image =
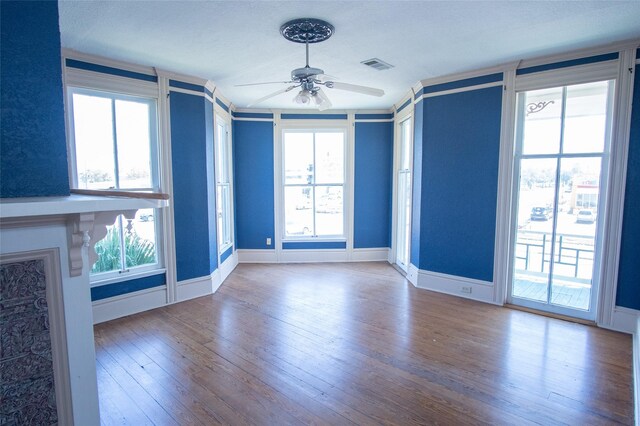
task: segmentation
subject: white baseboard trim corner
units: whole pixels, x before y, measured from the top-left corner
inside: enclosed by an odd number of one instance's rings
[[[157,308],[166,305],[167,301],[167,293],[166,286],[163,286],[130,293],[92,302],[93,310],[93,324],[97,324],[126,316]]]
[[[238,259],[238,254],[237,250],[233,251],[232,255],[227,258],[220,266],[219,264],[220,277],[218,286],[214,289],[214,293],[218,287],[222,284],[231,273],[235,269],[239,262]]]
[[[351,260],[355,262],[368,261],[385,261],[389,262],[390,253],[390,249],[385,247],[379,248],[354,248],[352,253]]]
[[[181,281],[177,283],[177,302],[179,302],[207,295],[211,294],[220,286],[220,276],[219,269],[216,269],[212,274],[207,276]]]
[[[410,265],[407,277],[411,283],[418,288],[429,290],[491,304],[496,304],[494,300],[494,288],[493,283],[484,281],[423,270],[417,269],[414,265]]]
[[[630,334],[636,333],[637,328],[640,317],[640,311],[624,307],[616,306],[613,310],[611,317],[611,323],[609,324],[598,323],[599,327]]]
[[[275,249],[239,249],[235,252],[237,253],[238,263],[277,263],[277,255]]]

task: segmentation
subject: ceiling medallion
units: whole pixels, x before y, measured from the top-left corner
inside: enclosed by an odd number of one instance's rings
[[[335,31],[334,27],[329,23],[321,19],[309,18],[301,18],[286,22],[281,26],[280,31],[281,33],[287,40],[298,43],[315,43],[327,40]]]

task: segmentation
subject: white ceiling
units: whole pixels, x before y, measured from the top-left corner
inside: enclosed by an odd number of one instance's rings
[[[310,46],[310,64],[345,82],[381,88],[387,93],[380,98],[329,89],[325,89],[335,108],[348,109],[388,108],[397,101],[419,80],[525,59],[636,38],[640,38],[640,1],[321,1],[78,1],[60,0],[59,6],[62,47],[212,80],[224,96],[238,107],[245,107],[253,101],[284,86],[276,85],[234,87],[244,83],[288,80],[291,69],[304,66],[304,45],[287,41],[279,33],[280,25],[291,19],[309,17],[325,19],[334,25],[335,33],[328,41]],[[264,108],[292,108],[293,91],[256,106]],[[359,63],[374,56],[395,66],[392,70],[377,71]]]

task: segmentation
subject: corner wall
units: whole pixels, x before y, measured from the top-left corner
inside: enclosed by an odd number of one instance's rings
[[[16,197],[69,196],[69,183],[63,100],[60,35],[59,31],[57,1],[3,1],[0,7],[1,46],[0,57],[1,102],[2,106],[0,142],[0,198]]]

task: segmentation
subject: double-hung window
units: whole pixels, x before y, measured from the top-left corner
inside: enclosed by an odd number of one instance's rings
[[[132,191],[159,191],[157,103],[156,99],[71,87],[68,91],[68,98],[71,140],[70,151],[73,187],[83,189],[116,189]],[[142,272],[160,267],[160,256],[158,246],[161,214],[155,209],[138,210],[134,219],[128,219],[121,215],[108,228],[107,236],[94,246],[99,258],[91,270],[92,279],[97,280],[107,279],[131,272]]]
[[[232,233],[231,196],[232,192],[231,185],[231,140],[229,136],[228,123],[219,116],[216,116],[216,135],[215,158],[216,180],[216,197],[217,217],[218,245],[219,253],[221,254],[233,245]]]
[[[344,200],[345,164],[345,132],[341,130],[283,130],[283,160],[284,176],[283,183],[284,205],[284,239],[313,238],[345,238]]]

